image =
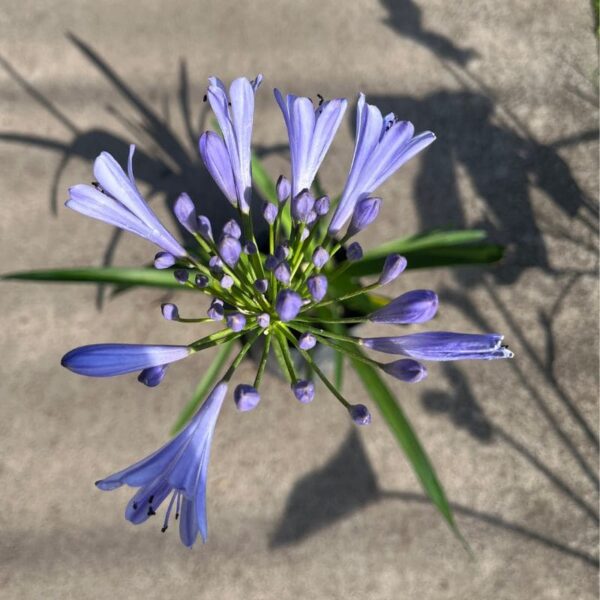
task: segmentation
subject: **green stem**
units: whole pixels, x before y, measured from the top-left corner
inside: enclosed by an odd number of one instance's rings
[[[269,354],[270,347],[271,343],[271,335],[267,334],[265,337],[264,348],[254,382],[254,388],[258,389],[262,380]]]
[[[287,343],[285,337],[281,332],[280,329],[274,329],[276,336],[278,345],[291,381],[293,383],[298,382],[298,377],[295,371]]]
[[[300,348],[298,343],[294,336],[290,333],[286,326],[282,330],[286,336],[299,352],[304,359],[335,397],[348,409],[352,406],[341,394],[320,369],[308,352]]]
[[[240,364],[247,353],[263,331],[259,329],[258,331],[254,331],[254,333],[250,339],[244,345],[238,354],[225,374],[222,379],[223,381],[228,382],[235,371]]]

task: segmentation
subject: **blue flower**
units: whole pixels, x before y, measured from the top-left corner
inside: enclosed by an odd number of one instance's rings
[[[274,94],[283,114],[288,134],[290,150],[292,179],[291,186],[291,195],[294,199],[301,191],[310,189],[319,168],[328,150],[339,127],[347,105],[347,100],[339,98],[320,102],[316,108],[310,98],[288,95],[284,98],[279,90],[275,89]]]
[[[203,541],[207,541],[206,495],[207,474],[214,429],[227,391],[227,383],[220,382],[211,392],[202,406],[186,427],[173,439],[154,453],[125,469],[96,482],[98,488],[105,491],[113,490],[124,484],[140,488],[127,505],[125,513],[126,519],[137,525],[155,515],[158,508],[171,495],[163,524],[162,531],[166,531],[173,506],[176,506],[176,519],[180,516],[179,532],[182,543],[188,547],[192,547],[199,532]]]
[[[412,123],[397,120],[393,113],[383,117],[379,109],[372,105],[366,103],[364,94],[360,94],[357,106],[356,139],[354,154],[348,178],[339,203],[329,226],[329,234],[337,234],[353,213],[357,202],[371,194],[393,174],[403,164],[435,140],[435,135],[431,132],[427,131],[415,136]]]
[[[204,133],[199,142],[200,152],[207,168],[229,201],[238,205],[242,213],[248,214],[250,210],[251,192],[251,140],[254,110],[254,96],[262,81],[262,75],[258,75],[252,82],[243,77],[234,80],[231,84],[228,95],[225,86],[221,80],[215,77],[209,78],[207,97],[223,135],[222,139],[216,134],[210,132]]]
[[[108,152],[102,152],[94,162],[94,174],[99,187],[88,185],[77,185],[69,188],[69,199],[64,205],[84,215],[97,219],[135,234],[150,241],[175,257],[183,257],[188,255],[183,248],[164,227],[138,191],[133,174],[132,163],[135,146],[131,144],[128,162],[128,175],[126,175],[113,157]]]
[[[513,354],[507,347],[502,345],[503,336],[498,334],[471,334],[439,331],[441,332],[425,332],[393,337],[365,338],[361,340],[362,345],[370,349],[385,353],[398,354],[421,360],[442,361],[467,360],[483,360],[512,358]]]
[[[64,355],[61,361],[61,365],[77,374],[94,377],[107,377],[119,375],[168,364],[186,358],[193,351],[189,346],[163,345],[145,345],[109,343],[89,345],[76,348]]]

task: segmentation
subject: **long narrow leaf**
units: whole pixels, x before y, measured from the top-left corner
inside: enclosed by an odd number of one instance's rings
[[[272,203],[277,204],[277,200],[276,187],[274,182],[263,166],[259,158],[253,153],[251,158],[252,174],[252,181],[254,186],[264,199]]]
[[[190,289],[178,283],[174,278],[172,270],[158,270],[151,268],[89,267],[37,270],[10,273],[0,276],[1,279],[14,280],[63,283],[107,283],[165,288]]]
[[[371,366],[354,359],[350,359],[354,368],[361,379],[366,390],[377,405],[381,413],[397,439],[426,493],[456,535],[464,542],[455,522],[448,500],[431,463],[404,413],[391,392],[376,370]]]
[[[235,341],[231,341],[222,345],[212,363],[198,384],[191,399],[180,414],[177,420],[173,426],[170,433],[174,435],[179,432],[195,413],[200,404],[216,381],[218,374],[234,348]]]

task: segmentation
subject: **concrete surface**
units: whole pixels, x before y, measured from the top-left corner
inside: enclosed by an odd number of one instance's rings
[[[407,273],[392,291],[431,285],[443,298],[438,327],[470,331],[503,331],[517,358],[509,363],[433,366],[428,380],[415,388],[392,384],[438,470],[476,559],[472,562],[423,496],[411,471],[381,419],[356,434],[334,400],[323,389],[311,407],[292,402],[283,382],[269,376],[260,410],[240,416],[229,402],[222,414],[214,444],[209,485],[209,544],[186,551],[173,531],[161,536],[157,522],[134,528],[121,517],[130,491],[101,492],[93,487],[94,480],[130,463],[160,445],[209,358],[199,357],[174,366],[160,389],[142,389],[131,376],[97,382],[77,377],[58,367],[61,355],[74,346],[97,341],[182,342],[187,333],[158,317],[159,292],[144,290],[107,299],[98,313],[94,287],[0,283],[1,354],[0,480],[3,492],[0,520],[0,597],[13,599],[51,598],[390,599],[586,599],[597,597],[598,384],[597,207],[597,49],[589,3],[559,0],[454,2],[301,1],[291,2],[44,2],[6,0],[0,13],[0,180],[2,184],[0,272],[38,267],[101,264],[111,240],[111,229],[63,209],[67,185],[91,180],[90,159],[104,147],[124,157],[127,142],[140,143],[138,175],[164,215],[166,199],[185,188],[215,214],[221,206],[198,163],[193,145],[207,76],[266,75],[258,101],[254,138],[275,177],[287,165],[277,146],[286,141],[283,125],[269,88],[275,85],[297,93],[354,96],[360,89],[381,105],[438,134],[439,142],[383,188],[384,216],[363,239],[366,246],[436,225],[482,226],[508,247],[506,263],[494,269],[437,270]],[[329,190],[340,190],[351,154],[350,114],[322,171]],[[123,235],[108,258],[119,265],[142,265],[153,253],[142,241]],[[180,59],[185,59],[192,119],[189,137],[180,105]],[[356,400],[365,400],[358,380],[349,375],[345,389]],[[145,121],[149,134],[131,130],[127,124]],[[239,380],[250,378],[253,365],[245,364]],[[53,185],[58,199],[57,215],[52,214]],[[180,302],[191,310],[192,297]]]

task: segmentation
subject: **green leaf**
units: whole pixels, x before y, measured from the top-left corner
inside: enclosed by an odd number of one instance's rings
[[[170,434],[174,435],[179,432],[195,413],[202,401],[216,381],[217,376],[230,355],[235,345],[235,341],[231,341],[222,345],[212,363],[198,384],[191,399],[180,414],[176,422],[172,428]]]
[[[353,366],[360,378],[366,390],[376,404],[398,441],[429,498],[437,508],[455,534],[464,542],[455,522],[448,500],[431,463],[404,413],[392,393],[379,375],[375,368],[356,359],[350,358]]]
[[[403,253],[428,248],[434,248],[444,246],[453,246],[470,244],[483,241],[487,236],[486,231],[473,229],[457,230],[435,229],[404,238],[385,243],[367,252],[364,257],[386,256],[391,253]]]
[[[157,270],[153,268],[86,267],[38,270],[9,273],[1,276],[0,279],[13,280],[65,283],[106,283],[179,289],[190,289],[180,284],[174,279],[172,270]]]

